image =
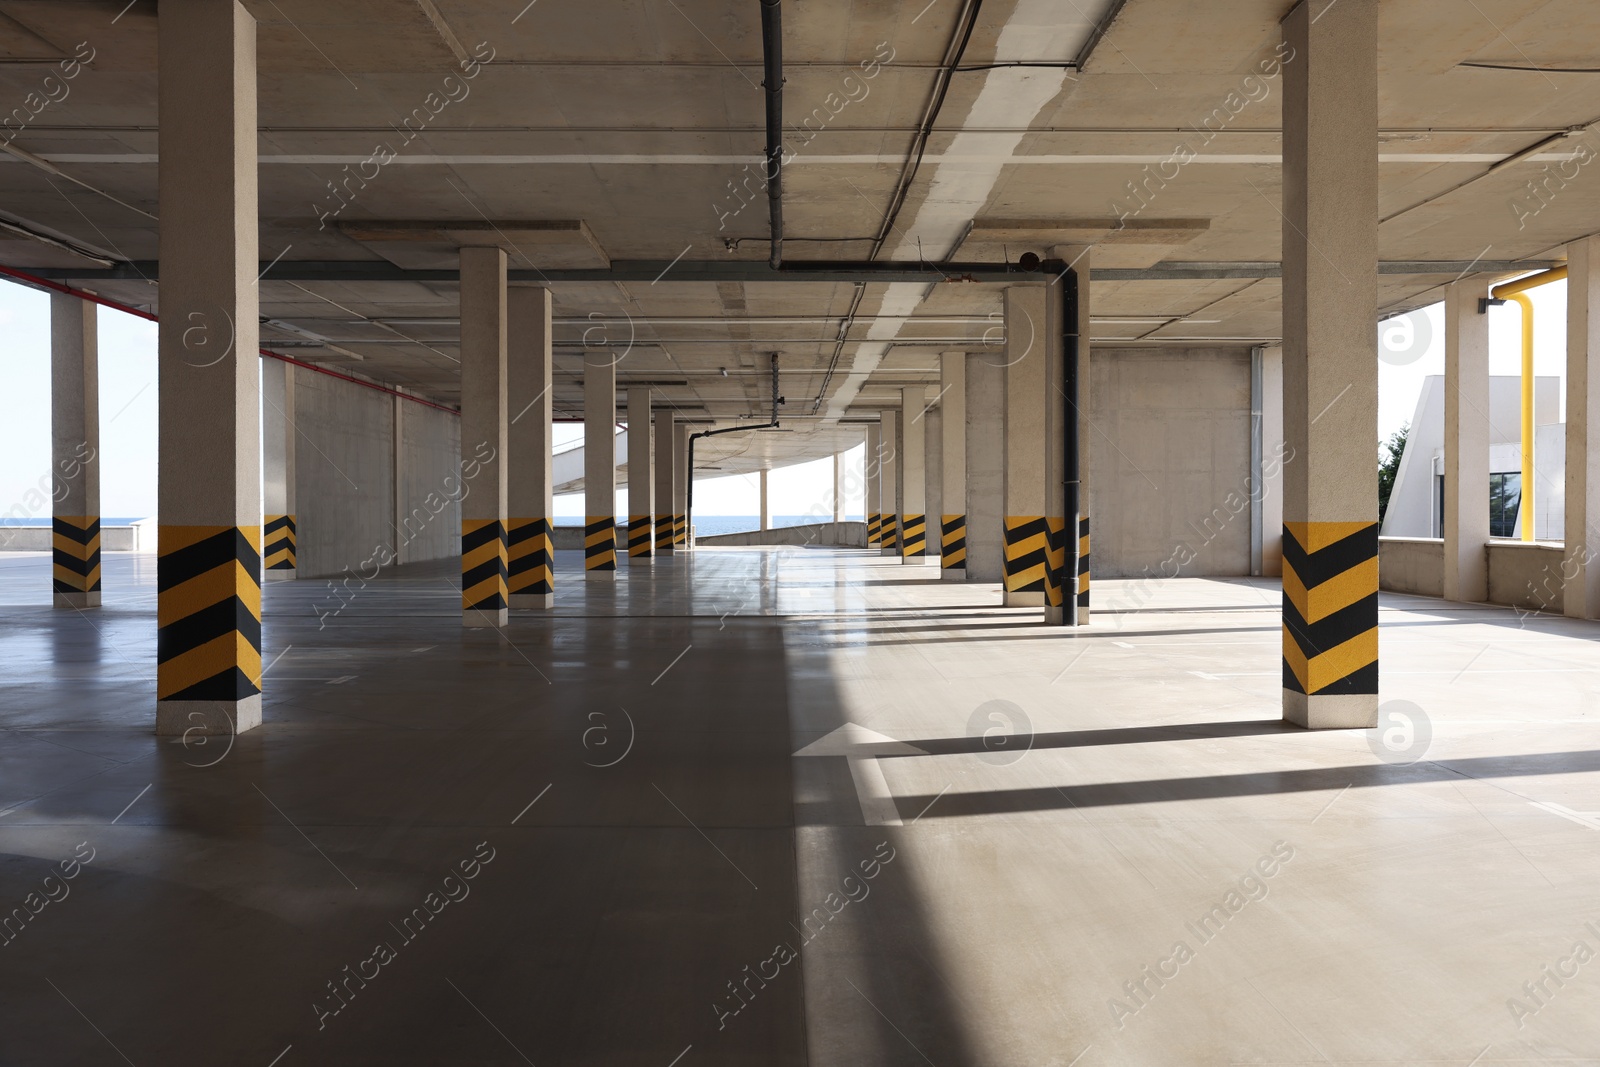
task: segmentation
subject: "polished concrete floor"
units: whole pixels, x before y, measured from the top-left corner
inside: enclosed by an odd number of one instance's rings
[[[320,580],[269,585],[265,594],[266,725],[235,740],[153,737],[154,560],[108,554],[105,607],[86,613],[48,608],[48,557],[0,555],[0,1064],[456,1064],[1089,1067],[1100,1064],[1600,1064],[1600,626],[1398,595],[1384,598],[1382,646],[1386,729],[1311,734],[1279,725],[1278,592],[1264,581],[1099,582],[1094,624],[1078,634],[1043,628],[988,587],[957,585],[857,550],[702,550],[595,585],[565,569],[553,612],[516,612],[505,631],[462,631],[452,563],[413,565],[337,596]]]

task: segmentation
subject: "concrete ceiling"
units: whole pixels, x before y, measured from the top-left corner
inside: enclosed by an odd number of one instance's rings
[[[760,181],[763,120],[760,19],[757,0],[537,0],[244,0],[259,23],[261,259],[437,265],[452,240],[496,232],[518,268],[534,270],[644,260],[766,260],[767,209]],[[1280,78],[1246,79],[1273,50],[1288,0],[990,0],[982,5],[917,166],[907,159],[968,7],[960,0],[817,0],[784,4],[787,260],[944,260],[996,261],[1061,241],[1096,240],[1096,268],[1172,263],[1277,263],[1281,231]],[[1576,151],[1600,152],[1588,125],[1600,118],[1600,73],[1580,72],[1600,49],[1600,7],[1589,0],[1498,0],[1492,10],[1431,0],[1383,0],[1380,33],[1381,258],[1387,261],[1504,261],[1561,257],[1561,243],[1600,229],[1600,183],[1574,165],[1537,200],[1527,188]],[[725,436],[701,443],[705,462],[731,471],[825,454],[860,438],[859,424],[910,384],[934,381],[939,351],[998,343],[1000,288],[981,284],[676,281],[669,269],[655,281],[555,282],[558,414],[581,415],[578,381],[584,344],[625,349],[619,379],[657,383],[658,403],[722,425],[766,413],[768,353],[780,352],[787,433]],[[25,109],[0,173],[0,263],[69,272],[157,258],[156,3],[138,0],[0,0],[0,99]],[[261,284],[264,346],[452,403],[458,391],[456,288],[450,281],[266,281]],[[1094,336],[1098,343],[1254,344],[1279,337],[1281,298],[1273,277],[1095,281]],[[1451,273],[1383,275],[1378,311],[1429,303]],[[131,304],[159,309],[157,285],[137,278],[75,282]],[[1174,179],[1149,184],[1143,209],[1129,192],[1183,143],[1198,152]],[[1106,235],[1120,204],[1145,224],[1143,234]],[[1233,94],[1234,110],[1210,138],[1196,132]],[[910,187],[882,243],[875,241],[903,178]],[[60,60],[93,52],[78,76],[59,80]],[[491,56],[474,79],[459,79],[461,60]],[[391,163],[362,167],[381,144],[394,149]],[[32,115],[23,102],[49,92],[58,97]]]

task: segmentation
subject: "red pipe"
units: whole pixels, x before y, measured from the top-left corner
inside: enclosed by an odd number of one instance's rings
[[[0,265],[0,274],[12,277],[28,285],[68,295],[154,322],[159,322],[158,315],[75,288],[12,268]],[[391,395],[458,416],[460,411],[414,395],[305,362],[260,348],[260,356],[278,360],[308,370]]]

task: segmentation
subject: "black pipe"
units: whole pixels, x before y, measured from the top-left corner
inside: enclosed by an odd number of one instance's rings
[[[1079,376],[1079,292],[1077,271],[1068,265],[1058,276],[1062,284],[1063,386],[1064,399],[1063,426],[1064,443],[1063,464],[1063,511],[1066,545],[1059,587],[1063,597],[1063,625],[1076,626],[1080,624],[1078,595],[1081,472],[1079,424],[1080,381]]]
[[[729,433],[780,428],[778,409],[785,401],[779,394],[778,368],[779,358],[778,353],[771,353],[772,387],[772,408],[771,421],[765,424],[750,426],[736,426],[693,433],[689,436],[686,462],[685,515],[686,537],[692,537],[692,528],[695,442],[699,438]]]
[[[761,0],[761,15],[763,39],[766,141],[766,177],[769,202],[771,240],[769,262],[773,270],[782,266],[782,244],[784,233],[781,178],[783,149],[783,82],[781,0]]]

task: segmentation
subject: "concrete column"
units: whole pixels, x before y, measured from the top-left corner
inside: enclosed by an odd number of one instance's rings
[[[1077,356],[1078,388],[1079,511],[1077,537],[1076,589],[1078,600],[1078,622],[1085,626],[1089,623],[1091,571],[1090,544],[1091,456],[1094,438],[1091,373],[1091,288],[1090,281],[1092,250],[1090,246],[1063,246],[1056,249],[1056,256],[1073,267],[1076,275],[1078,319],[1077,334],[1079,339]],[[1050,298],[1059,302],[1059,293]]]
[[[921,565],[926,562],[926,490],[924,410],[927,404],[925,388],[919,386],[902,388],[902,395],[899,469],[900,473],[900,555],[903,563]]]
[[[507,501],[508,595],[511,608],[547,609],[554,606],[553,563],[552,293],[546,288],[518,286],[508,291],[507,384],[507,409],[511,417],[507,430]]]
[[[1281,344],[1262,348],[1260,359],[1260,419],[1261,461],[1255,493],[1261,529],[1260,575],[1281,577],[1283,557],[1283,523],[1284,467],[1290,451],[1284,436],[1284,406],[1283,349]]]
[[[967,417],[966,454],[967,484],[966,568],[969,581],[1004,584],[1005,455],[1005,394],[1006,372],[1000,352],[992,359],[987,351],[967,360]]]
[[[1044,285],[1044,328],[1035,343],[1035,351],[1043,350],[1045,388],[1037,402],[1043,404],[1045,432],[1037,447],[1042,450],[1044,465],[1043,489],[1045,522],[1044,561],[1045,622],[1056,625],[1066,624],[1077,612],[1069,611],[1066,598],[1077,595],[1077,544],[1069,545],[1069,524],[1076,533],[1077,517],[1065,514],[1067,473],[1066,456],[1067,411],[1064,312],[1065,276],[1053,278]],[[1084,500],[1081,494],[1076,511],[1083,508]],[[1088,390],[1080,386],[1080,396]]]
[[[53,569],[53,604],[59,608],[92,608],[101,604],[101,562],[98,385],[97,304],[64,294],[51,294],[51,349],[52,371],[51,402],[53,501],[52,525]]]
[[[675,414],[670,411],[657,411],[654,416],[654,538],[655,554],[660,555],[674,553],[675,537],[676,463],[673,449],[677,435]]]
[[[688,425],[678,425],[673,436],[673,456],[674,488],[672,502],[674,521],[674,544],[690,550],[693,546],[688,537],[687,508],[687,497],[691,474],[688,465],[688,455],[687,450],[690,431]]]
[[[941,578],[948,580],[966,580],[967,493],[967,411],[966,394],[967,357],[964,352],[952,351],[941,355],[941,431],[939,447],[941,454]]]
[[[1488,569],[1486,547],[1490,533],[1489,495],[1490,405],[1488,316],[1479,309],[1478,301],[1487,294],[1482,282],[1460,281],[1447,286],[1445,305],[1444,551],[1443,596],[1449,601],[1482,602],[1488,600]]]
[[[508,451],[508,308],[506,252],[498,247],[465,247],[460,250],[461,387],[461,457],[474,456],[479,465],[461,505],[462,543],[462,622],[469,627],[506,625],[509,601],[507,529]]]
[[[879,459],[879,487],[881,516],[880,537],[882,555],[897,555],[899,542],[899,490],[897,477],[899,449],[899,412],[886,410],[881,413],[881,437]]]
[[[942,449],[942,432],[943,410],[940,401],[924,401],[926,405],[921,421],[924,456],[925,511],[927,520],[926,539],[926,552],[929,557],[936,557],[941,555],[940,518],[943,512]]]
[[[1046,602],[1049,549],[1053,533],[1048,524],[1046,483],[1050,473],[1046,443],[1050,430],[1047,401],[1052,381],[1049,365],[1049,317],[1046,286],[1035,284],[1007,288],[1004,294],[1005,348],[1004,605],[1009,606],[1043,606]],[[1060,520],[1059,503],[1053,513]]]
[[[869,548],[882,546],[883,522],[881,503],[882,424],[868,424],[866,431],[866,445],[864,451],[864,483],[865,487],[864,510],[867,526],[867,544]]]
[[[594,580],[614,580],[616,568],[615,495],[615,447],[616,395],[615,366],[609,349],[585,349],[584,377],[585,427],[585,577]]]
[[[294,579],[296,575],[297,523],[295,497],[294,367],[279,360],[268,358],[262,361],[263,535],[264,578],[269,581]],[[396,425],[396,444],[399,436]]]
[[[1286,458],[1283,623],[1283,715],[1286,721],[1312,728],[1366,728],[1378,724],[1377,505],[1376,483],[1377,361],[1374,356],[1377,261],[1377,0],[1302,0],[1282,20],[1285,42],[1283,124],[1284,434],[1293,454]]]
[[[1590,237],[1567,244],[1567,374],[1565,504],[1565,558],[1562,565],[1564,614],[1574,618],[1600,619],[1600,527],[1600,238]]]
[[[843,521],[842,461],[842,453],[835,452],[833,458],[833,484],[832,505],[833,517],[832,521],[836,524]]]
[[[629,565],[646,565],[652,562],[651,530],[653,506],[651,415],[651,390],[646,387],[630,387],[627,392],[627,419],[628,439],[627,450],[629,507],[627,546]]]
[[[769,470],[763,467],[759,472],[759,504],[760,512],[759,529],[764,532],[770,528],[769,507]]]
[[[166,0],[158,22],[159,82],[159,251],[162,312],[159,330],[157,734],[244,732],[261,722],[261,530],[256,71],[256,23],[237,0]]]
[[[393,563],[407,562],[405,469],[404,442],[405,425],[404,406],[406,402],[399,396],[391,396],[391,424],[392,428],[391,447],[390,481],[393,510],[392,526],[394,531]]]

